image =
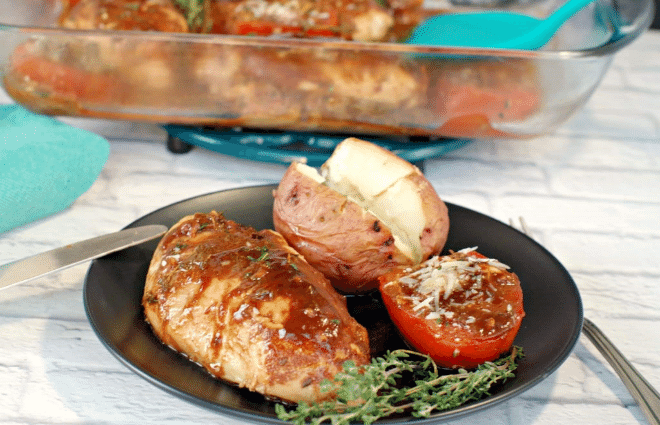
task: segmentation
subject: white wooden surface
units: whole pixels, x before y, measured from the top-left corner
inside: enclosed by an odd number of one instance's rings
[[[656,388],[660,388],[660,266],[660,54],[660,32],[649,32],[617,55],[614,64],[587,105],[552,135],[528,141],[508,140],[472,143],[442,158],[425,161],[426,174],[444,199],[506,221],[523,214],[538,239],[570,270],[581,292],[586,315],[598,324]],[[0,292],[0,424],[234,424],[238,422],[182,401],[149,384],[118,362],[98,341],[86,318],[81,293],[87,265],[82,265]],[[186,155],[174,155],[166,149],[163,130],[151,125],[65,119],[68,123],[98,132],[111,140],[111,155],[98,181],[69,210],[0,235],[0,264],[79,240],[119,229],[152,210],[195,195],[239,186],[278,182],[286,167],[235,159],[198,148]],[[582,336],[571,356],[554,374],[521,396],[459,423],[489,424],[645,424],[645,418],[615,374],[586,338]]]

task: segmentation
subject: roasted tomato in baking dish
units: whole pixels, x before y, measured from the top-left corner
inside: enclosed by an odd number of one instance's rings
[[[39,42],[29,42],[19,46],[10,57],[9,70],[7,77],[10,83],[13,78],[15,84],[20,84],[26,92],[41,98],[45,99],[54,94],[60,98],[72,101],[105,102],[120,90],[115,78],[104,71],[88,71],[80,69],[57,60],[54,52],[51,52]],[[11,89],[13,84],[6,84],[8,91],[12,94],[21,97]]]
[[[434,257],[413,268],[400,269],[380,277],[380,290],[383,300],[392,320],[404,338],[417,350],[432,357],[440,366],[451,368],[473,368],[484,362],[494,360],[511,348],[524,316],[522,291],[518,277],[509,271],[506,265],[477,253],[472,247],[445,256]]]
[[[485,61],[481,63],[470,62],[446,64],[433,72],[434,92],[444,94],[438,97],[436,108],[437,114],[447,119],[439,131],[444,135],[450,137],[472,137],[476,136],[501,137],[506,133],[498,130],[497,123],[509,123],[523,120],[538,111],[541,100],[535,68],[526,61],[512,61],[497,63]]]

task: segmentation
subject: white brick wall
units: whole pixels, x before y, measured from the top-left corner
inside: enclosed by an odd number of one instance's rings
[[[469,207],[505,222],[522,214],[538,239],[569,269],[581,292],[586,315],[595,321],[656,387],[660,389],[660,339],[653,328],[660,324],[660,174],[660,32],[645,36],[619,54],[602,84],[585,107],[554,134],[529,141],[504,140],[472,143],[446,156],[425,162],[425,173],[445,200]],[[130,372],[101,345],[88,324],[82,304],[81,290],[86,264],[0,292],[0,424],[180,424],[237,423],[168,395]],[[80,127],[91,126],[111,139],[111,156],[99,180],[69,209],[49,218],[0,235],[0,264],[80,239],[117,230],[142,215],[168,204],[196,195],[228,188],[278,181],[286,167],[228,158],[199,148],[186,155],[174,155],[165,150],[163,131],[154,126],[64,119]],[[586,339],[582,338],[566,363],[546,380],[514,400],[474,416],[470,424],[643,424],[645,419],[616,375]]]

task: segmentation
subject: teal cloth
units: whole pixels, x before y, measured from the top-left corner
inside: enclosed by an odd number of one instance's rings
[[[65,124],[52,118],[35,114],[18,105],[0,105],[0,233],[53,214],[67,208],[92,185],[100,173],[109,155],[109,144],[105,139],[97,135]]]

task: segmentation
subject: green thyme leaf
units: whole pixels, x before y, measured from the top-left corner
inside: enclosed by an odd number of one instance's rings
[[[247,258],[254,262],[263,261],[267,259],[269,255],[268,248],[269,247],[264,246],[260,247],[259,248],[261,253],[259,257],[257,258],[251,256],[247,256]]]
[[[211,15],[207,11],[210,5],[207,0],[175,0],[175,2],[183,11],[190,29],[194,32],[207,32],[211,28],[212,24],[208,18]]]

